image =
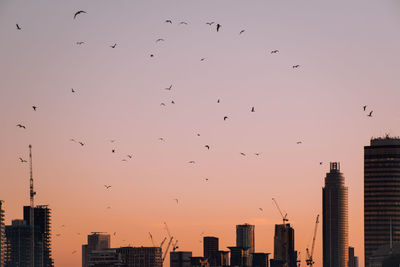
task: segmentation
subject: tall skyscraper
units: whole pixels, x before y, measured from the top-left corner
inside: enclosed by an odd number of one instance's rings
[[[90,235],[88,235],[88,244],[84,245],[82,245],[82,267],[88,267],[88,254],[95,250],[102,250],[109,249],[110,247],[110,236],[109,234],[105,234],[98,232],[94,232]]]
[[[245,224],[241,225],[236,225],[236,247],[247,248],[248,248],[249,257],[248,258],[248,263],[247,261],[248,266],[251,266],[252,260],[252,255],[255,251],[255,236],[254,232],[255,230],[255,226],[253,225],[248,224]]]
[[[340,163],[332,162],[330,165],[330,172],[326,174],[325,181],[325,186],[323,189],[323,255],[323,267],[348,267],[348,189],[345,185],[345,180],[343,175],[340,171]]]
[[[285,262],[288,267],[297,267],[297,253],[295,250],[294,233],[294,229],[288,224],[275,224],[274,247],[274,263],[278,265],[278,262]]]
[[[203,238],[203,246],[204,258],[207,258],[210,265],[211,266],[216,266],[217,254],[217,253],[219,249],[219,239],[216,237],[207,236]]]
[[[394,244],[400,241],[400,207],[399,203],[400,195],[400,138],[394,138],[388,136],[381,138],[375,138],[371,139],[370,146],[364,146],[364,236],[365,258],[365,266],[369,267],[369,257],[381,246],[390,243],[391,237]]]
[[[191,267],[191,262],[192,252],[188,252],[180,251],[178,252],[176,251],[172,252],[170,252],[170,267]]]
[[[51,244],[51,212],[50,208],[46,205],[38,205],[33,209],[34,214],[35,244],[35,255],[34,253],[35,266],[48,267],[53,267],[54,265],[52,257]],[[24,215],[24,220],[26,221],[27,225],[31,225],[30,222],[31,215],[30,217],[31,207],[29,206],[25,206],[23,211]],[[36,248],[41,247],[41,250]]]
[[[5,229],[5,225],[4,218],[5,214],[4,207],[4,201],[2,200],[0,200],[0,267],[4,267],[5,263],[6,252],[6,248]]]

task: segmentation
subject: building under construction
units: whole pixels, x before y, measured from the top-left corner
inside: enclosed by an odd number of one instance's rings
[[[4,201],[2,200],[0,200],[0,267],[4,267],[5,266],[6,254],[6,247],[5,230],[4,215],[5,211],[4,210]]]
[[[294,234],[294,230],[289,224],[283,223],[285,224],[279,224],[275,225],[274,246],[274,260],[277,261],[285,262],[284,266],[293,267],[297,267],[297,253],[295,250]]]

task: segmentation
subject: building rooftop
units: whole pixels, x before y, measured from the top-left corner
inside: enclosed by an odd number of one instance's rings
[[[400,145],[400,137],[392,137],[388,134],[387,134],[383,137],[375,137],[371,138],[370,146],[383,146],[396,145]]]

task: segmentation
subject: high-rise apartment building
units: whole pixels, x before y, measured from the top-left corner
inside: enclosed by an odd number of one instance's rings
[[[345,185],[345,180],[343,175],[340,171],[340,163],[332,162],[330,165],[330,172],[326,174],[325,181],[325,186],[323,189],[323,261],[323,267],[348,267],[348,189]]]
[[[216,266],[217,257],[217,253],[219,249],[219,239],[216,237],[207,236],[203,238],[203,246],[204,258],[208,259],[210,266]]]
[[[170,267],[191,267],[191,262],[192,252],[178,251],[180,252],[174,251],[172,252],[170,252]]]
[[[39,205],[33,208],[34,216],[35,242],[35,255],[34,253],[35,266],[46,267],[53,267],[54,265],[52,257],[51,244],[51,212],[50,208],[46,205]],[[24,206],[23,213],[25,219],[27,225],[31,225],[30,220],[30,214],[31,210],[30,206]]]
[[[82,245],[82,267],[88,267],[88,261],[89,253],[90,253],[95,250],[105,250],[110,248],[110,235],[97,232],[94,232],[90,235],[88,235],[88,244],[84,245]]]
[[[228,247],[230,250],[230,266],[233,267],[250,267],[249,262],[250,255],[248,246],[244,248],[242,247]]]
[[[368,267],[370,262],[369,257],[381,246],[388,245],[391,239],[393,243],[400,242],[400,207],[399,203],[400,199],[400,138],[394,138],[387,136],[382,138],[375,138],[371,139],[370,146],[364,146],[364,236],[365,258],[365,266]]]
[[[274,265],[280,262],[284,262],[289,267],[297,267],[297,253],[295,250],[294,233],[294,229],[288,224],[275,224],[274,247]]]
[[[6,248],[5,229],[5,224],[4,219],[5,215],[4,206],[4,201],[2,200],[0,200],[0,267],[4,267],[5,266],[6,254]]]
[[[269,254],[271,253],[254,253],[253,256],[253,260],[252,267],[269,267]]]
[[[255,233],[254,235],[255,230],[255,226],[253,225],[248,224],[245,224],[241,225],[236,225],[236,247],[247,248],[248,248],[248,251],[249,255],[247,265],[251,267],[252,261],[252,255],[255,251]]]
[[[130,267],[162,267],[163,264],[162,259],[162,251],[161,247],[122,247],[117,249],[116,248],[116,252],[121,255],[122,260],[124,264],[123,266]]]

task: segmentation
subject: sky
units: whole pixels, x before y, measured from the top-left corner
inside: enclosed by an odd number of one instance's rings
[[[235,244],[235,225],[245,223],[255,224],[255,251],[273,253],[274,224],[281,223],[281,217],[271,199],[276,198],[295,230],[295,248],[300,251],[304,266],[306,248],[311,246],[315,217],[322,214],[322,189],[330,161],[339,161],[349,190],[349,242],[363,266],[363,148],[373,136],[400,135],[400,75],[400,15],[400,5],[397,0],[309,1],[170,0],[121,1],[45,1],[0,0],[0,148],[0,199],[5,201],[7,224],[22,217],[22,205],[29,205],[29,164],[19,162],[19,158],[28,159],[28,144],[33,146],[33,170],[37,204],[48,204],[52,211],[52,241],[53,257],[57,267],[81,266],[81,245],[92,231],[115,233],[111,238],[111,246],[151,246],[149,231],[157,244],[167,235],[163,225],[165,221],[182,251],[192,251],[195,256],[202,256],[202,236],[210,235],[220,237],[220,250]],[[314,256],[317,266],[322,266],[322,231],[319,223]],[[72,19],[78,9],[88,12]],[[17,128],[17,124],[25,125],[26,129]],[[216,31],[217,22],[222,26]]]

